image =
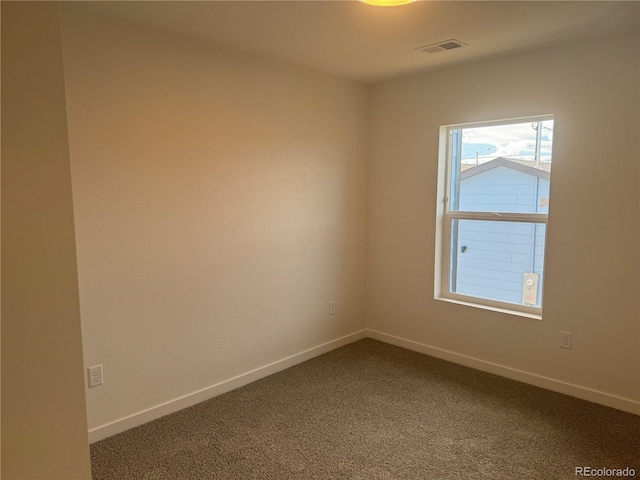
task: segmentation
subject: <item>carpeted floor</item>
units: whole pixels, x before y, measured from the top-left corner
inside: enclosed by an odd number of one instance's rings
[[[640,417],[463,367],[376,341],[365,339],[208,401],[91,445],[93,476],[94,480],[237,479],[445,479],[544,480],[576,478],[573,467],[610,468],[633,467],[640,479]]]

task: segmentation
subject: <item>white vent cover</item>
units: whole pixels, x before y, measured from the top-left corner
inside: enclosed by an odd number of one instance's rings
[[[458,40],[454,39],[447,40],[424,46],[418,47],[415,49],[426,53],[432,54],[434,53],[461,48],[469,45]]]

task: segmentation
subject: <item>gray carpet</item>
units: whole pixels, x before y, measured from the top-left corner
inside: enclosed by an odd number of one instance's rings
[[[446,362],[369,339],[365,339],[208,401],[91,445],[93,476],[94,480],[235,479],[470,479],[542,480],[575,478],[574,467],[611,468],[633,467],[640,479],[640,417]]]

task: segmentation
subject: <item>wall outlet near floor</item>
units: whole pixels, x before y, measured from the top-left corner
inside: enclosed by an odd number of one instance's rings
[[[93,367],[88,368],[88,378],[89,388],[95,387],[103,384],[103,369],[102,365],[98,365]]]
[[[329,302],[329,315],[335,315],[336,313],[336,302],[335,300]]]
[[[571,332],[561,331],[560,334],[560,346],[561,348],[570,349],[572,348],[572,334]]]

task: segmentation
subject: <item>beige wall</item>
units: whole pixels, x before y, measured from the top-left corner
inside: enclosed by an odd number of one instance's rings
[[[373,86],[371,104],[367,319],[368,328],[440,349],[631,400],[640,400],[639,263],[639,41],[636,33],[529,53],[391,81]],[[433,300],[438,136],[440,125],[507,118],[554,113],[554,167],[551,182],[551,204],[548,230],[543,319],[539,321]],[[573,350],[558,349],[559,331],[573,331]]]
[[[86,391],[90,429],[114,422],[367,327],[422,344],[636,401],[640,400],[639,163],[638,36],[629,35],[535,52],[367,86],[117,21],[94,18],[73,4],[64,5],[63,28],[73,203],[71,207],[57,4],[14,7],[3,1],[2,350],[3,478],[43,478],[88,478],[88,467],[73,229],[75,219],[85,366],[104,364],[106,385]],[[432,300],[438,128],[442,124],[555,113],[555,155],[548,247],[544,318],[536,321]],[[575,333],[571,352],[556,347],[560,329]],[[25,40],[36,39],[49,48],[25,53]],[[338,316],[327,316],[328,300],[338,301]],[[19,58],[26,70],[5,67]]]
[[[58,2],[2,2],[2,449],[2,479],[55,479],[66,480],[90,478],[83,374],[75,243],[60,31]]]
[[[85,365],[104,364],[105,385],[86,391],[90,428],[97,428],[365,328],[367,86],[139,26],[93,16],[68,3],[63,13],[67,97]],[[328,316],[328,301],[336,299],[338,315]]]

